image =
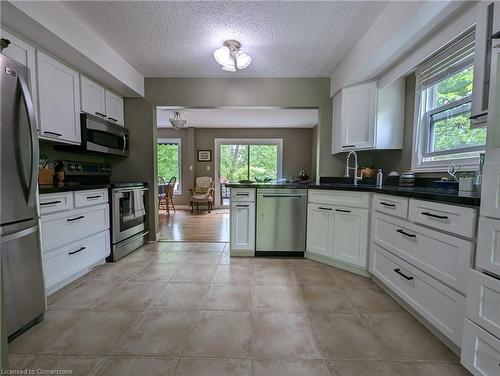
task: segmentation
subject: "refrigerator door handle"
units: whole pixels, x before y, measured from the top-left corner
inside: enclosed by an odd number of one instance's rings
[[[28,206],[33,207],[35,203],[37,186],[39,157],[39,150],[37,136],[37,131],[36,120],[34,112],[32,98],[28,88],[28,86],[22,75],[18,75],[18,81],[20,85],[22,97],[27,111],[27,117],[30,129],[31,143],[31,164],[30,179],[28,189]]]

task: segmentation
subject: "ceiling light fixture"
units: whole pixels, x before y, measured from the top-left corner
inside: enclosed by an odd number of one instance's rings
[[[241,43],[235,40],[227,40],[223,43],[223,47],[219,48],[214,51],[214,57],[217,62],[222,66],[221,69],[225,71],[234,72],[241,70],[249,66],[251,62],[251,57],[247,53],[240,50],[241,46]]]
[[[174,129],[178,130],[184,127],[187,121],[181,118],[181,112],[177,111],[175,111],[173,112],[174,116],[173,118],[169,118],[169,120],[171,124]]]

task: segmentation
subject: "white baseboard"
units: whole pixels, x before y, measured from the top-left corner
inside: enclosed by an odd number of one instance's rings
[[[306,251],[304,257],[322,263],[360,275],[371,278],[372,276],[367,270],[356,266],[336,260],[330,259],[330,258]]]

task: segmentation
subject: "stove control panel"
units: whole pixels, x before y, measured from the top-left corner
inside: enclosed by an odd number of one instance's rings
[[[91,176],[111,176],[111,166],[107,164],[89,163],[84,162],[72,161],[64,160],[66,161],[61,161],[64,167],[64,171],[66,175],[70,175]]]

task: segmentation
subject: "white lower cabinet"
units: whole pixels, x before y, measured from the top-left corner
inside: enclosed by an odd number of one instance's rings
[[[307,242],[306,249],[309,256],[320,256],[325,260],[330,261],[340,267],[345,265],[356,270],[367,270],[368,240],[368,223],[369,193],[310,190],[309,195],[307,230]]]
[[[486,329],[486,330],[500,339],[500,280],[492,277],[480,272],[471,269],[469,273],[469,280],[467,294],[467,317]]]
[[[477,246],[476,265],[477,267],[500,276],[500,220],[483,217],[480,217],[479,223],[478,242]]]
[[[333,235],[334,221],[333,206],[329,205],[313,204],[308,204],[307,237],[307,251],[315,253],[324,256],[333,258]]]
[[[108,203],[81,209],[75,209],[65,212],[42,216],[42,229],[44,249],[47,251],[70,243],[76,240],[105,230],[109,228],[109,206]]]
[[[368,236],[368,210],[364,209],[343,207],[334,207],[333,246],[333,257],[338,260],[366,269],[367,268]]]
[[[61,287],[60,284],[72,277],[77,277],[86,273],[88,267],[98,263],[109,255],[110,251],[110,246],[109,231],[106,230],[98,234],[73,242],[62,247],[45,253],[44,260],[45,279],[49,294]]]
[[[255,252],[255,202],[232,202],[230,212],[230,243],[231,251],[244,251]]]
[[[42,216],[41,220],[45,281],[47,294],[53,293],[86,273],[94,266],[105,262],[106,257],[110,255],[109,208],[107,190],[89,190],[85,191],[64,192],[40,195],[40,205],[45,204],[42,208]]]
[[[465,315],[465,297],[423,272],[380,247],[372,242],[371,263],[371,268],[370,272],[374,275],[435,327],[458,346],[461,346],[463,322]]]
[[[500,339],[492,335],[468,319],[464,320],[463,341],[461,357],[461,363],[473,374],[477,376],[496,376],[500,375]]]
[[[465,294],[467,287],[467,274],[472,262],[474,243],[412,223],[380,213],[375,213],[372,218],[371,233],[373,242],[426,272],[435,278]]]

